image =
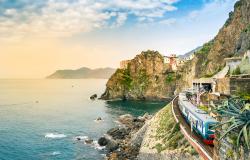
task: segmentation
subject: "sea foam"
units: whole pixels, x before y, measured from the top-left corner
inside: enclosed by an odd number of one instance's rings
[[[46,133],[45,136],[45,138],[58,139],[67,137],[67,136],[63,134],[53,133]]]
[[[105,148],[105,146],[100,146],[97,141],[94,141],[93,144],[94,148],[98,150],[104,150]]]
[[[51,153],[52,156],[56,156],[61,154],[61,152],[57,151],[55,151]]]

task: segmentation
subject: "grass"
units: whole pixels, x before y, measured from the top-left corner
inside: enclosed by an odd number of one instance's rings
[[[184,137],[185,136],[181,133],[179,124],[177,123],[176,122],[172,114],[171,105],[167,106],[165,110],[161,113],[160,117],[161,117],[158,123],[159,125],[156,131],[156,135],[155,138],[157,141],[161,141],[163,143],[157,143],[154,147],[157,151],[159,153],[165,150],[172,150],[179,149],[191,154],[192,155],[198,154],[196,152],[189,143]]]
[[[232,75],[240,75],[241,73],[240,67],[238,65],[236,69],[232,71]]]
[[[155,148],[157,151],[159,153],[165,149],[166,148],[163,148],[162,144],[158,143],[155,145]]]
[[[238,96],[243,99],[250,102],[250,93],[244,92],[239,92],[235,95]]]

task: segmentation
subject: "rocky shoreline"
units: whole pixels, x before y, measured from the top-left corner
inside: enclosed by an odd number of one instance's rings
[[[137,158],[143,138],[144,134],[146,130],[145,124],[153,117],[149,114],[145,114],[144,116],[135,117],[129,114],[125,114],[127,115],[123,115],[118,118],[119,126],[111,129],[107,131],[107,132],[103,137],[99,138],[98,143],[101,146],[105,146],[106,154],[106,159],[109,160],[115,160],[120,159],[118,160],[128,159],[132,160]]]

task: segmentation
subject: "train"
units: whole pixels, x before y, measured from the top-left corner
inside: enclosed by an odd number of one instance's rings
[[[198,108],[189,101],[186,96],[186,92],[181,92],[183,93],[179,93],[178,102],[179,108],[182,114],[186,121],[190,126],[193,131],[194,131],[202,137],[204,143],[209,145],[213,145],[213,143],[215,136],[215,131],[213,127],[218,123],[214,118],[208,115],[208,113]]]

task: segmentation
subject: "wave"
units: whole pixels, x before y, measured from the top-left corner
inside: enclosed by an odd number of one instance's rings
[[[98,150],[104,150],[105,148],[105,146],[100,146],[98,143],[98,141],[94,141],[93,144],[94,148]]]
[[[61,154],[61,152],[57,151],[55,151],[51,153],[52,156],[56,156]]]
[[[77,136],[73,139],[78,140],[86,140],[90,138],[87,136]]]
[[[105,148],[105,146],[101,146],[99,145],[97,140],[94,140],[93,143],[89,144],[87,144],[94,148],[98,150],[104,150]],[[85,140],[89,140],[89,137],[87,136],[77,136],[73,138],[75,139],[74,140],[80,141],[84,141],[85,146],[87,143],[86,144]]]
[[[67,137],[67,136],[63,134],[53,133],[46,133],[45,136],[45,138],[58,139]]]

